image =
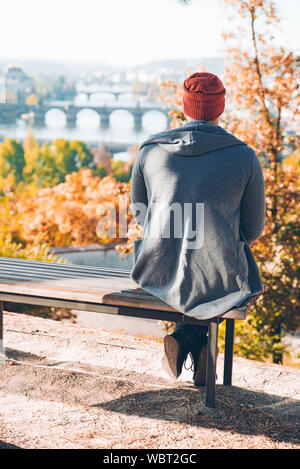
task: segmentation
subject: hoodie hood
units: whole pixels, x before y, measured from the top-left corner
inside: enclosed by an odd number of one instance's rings
[[[193,121],[181,127],[152,135],[146,141],[142,143],[141,148],[147,145],[157,144],[166,151],[179,156],[197,156],[229,147],[239,145],[247,145],[217,125],[210,124],[205,121]]]

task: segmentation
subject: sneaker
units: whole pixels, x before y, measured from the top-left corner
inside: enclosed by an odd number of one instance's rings
[[[165,354],[162,360],[162,366],[168,375],[173,379],[177,379],[181,373],[183,365],[185,361],[190,350],[190,348],[183,336],[175,332],[170,335],[166,335],[164,338],[164,348]]]

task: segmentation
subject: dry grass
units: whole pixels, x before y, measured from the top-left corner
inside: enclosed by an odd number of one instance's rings
[[[298,370],[282,366],[253,362],[240,358],[235,358],[234,385],[231,389],[218,384],[215,410],[204,407],[205,390],[194,388],[187,370],[176,384],[166,378],[160,367],[161,345],[157,342],[121,334],[105,332],[28,316],[5,314],[7,361],[0,364],[1,381],[0,386],[0,422],[1,438],[0,447],[45,448],[300,448],[300,405],[299,394],[300,374]],[[222,355],[218,362],[218,376],[222,376]]]

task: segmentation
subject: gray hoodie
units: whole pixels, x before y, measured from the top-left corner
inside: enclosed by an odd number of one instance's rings
[[[221,314],[243,303],[246,298],[263,290],[259,271],[249,245],[262,234],[265,222],[265,197],[263,171],[255,152],[244,143],[218,126],[202,121],[194,121],[182,127],[155,134],[142,144],[133,168],[131,187],[131,199],[135,220],[143,226],[143,238],[134,242],[134,265],[130,276],[142,288],[186,315],[201,319],[208,319]]]

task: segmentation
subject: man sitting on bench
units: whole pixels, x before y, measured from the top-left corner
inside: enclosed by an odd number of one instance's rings
[[[220,79],[215,75],[208,73],[195,73],[185,80],[183,87],[183,109],[189,123],[178,128],[155,134],[142,144],[133,168],[131,188],[131,199],[135,219],[143,228],[143,239],[134,241],[134,265],[130,276],[142,288],[186,315],[205,320],[221,315],[233,307],[241,305],[248,297],[262,290],[262,284],[258,268],[250,248],[251,244],[262,234],[265,222],[265,192],[262,168],[255,152],[244,143],[219,126],[219,119],[225,108],[225,89]],[[173,333],[164,338],[165,355],[162,363],[165,370],[175,379],[180,375],[185,360],[190,352],[194,367],[194,382],[196,386],[204,385],[206,376],[207,327],[179,323]]]

